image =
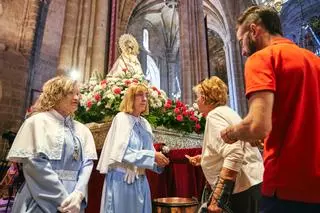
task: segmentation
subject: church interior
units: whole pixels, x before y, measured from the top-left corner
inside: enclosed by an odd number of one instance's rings
[[[161,94],[172,100],[179,100],[184,104],[192,106],[196,98],[192,88],[201,81],[211,76],[218,76],[228,87],[228,105],[243,117],[248,113],[247,100],[245,96],[244,65],[246,58],[241,55],[241,48],[236,36],[236,18],[247,8],[252,5],[267,5],[275,8],[280,15],[284,36],[298,45],[311,51],[320,57],[320,0],[314,0],[0,0],[0,85],[0,132],[2,136],[0,143],[1,156],[0,191],[1,195],[0,212],[9,212],[19,184],[19,175],[14,174],[8,178],[9,162],[5,159],[15,136],[25,118],[26,113],[41,93],[43,84],[48,80],[58,75],[66,75],[85,85],[101,84],[111,72],[118,58],[123,58],[120,37],[128,33],[136,39],[138,46],[136,58],[127,61],[138,60],[134,66],[138,66],[146,80]],[[192,156],[201,153],[201,129],[204,121],[198,120],[198,132],[178,133],[174,130],[170,132],[163,128],[155,129],[156,138],[171,144],[169,168],[163,174],[147,173],[153,199],[164,197],[183,197],[200,199],[205,180],[200,168],[194,168],[186,163],[185,154]],[[99,212],[101,192],[104,177],[94,167],[89,184],[89,200],[86,212],[91,213]],[[83,117],[78,116],[84,123],[103,120],[102,116],[88,110],[94,102],[86,100],[81,102]],[[100,152],[108,126],[99,125],[91,128],[95,138],[98,153]],[[131,69],[126,63],[122,70]]]

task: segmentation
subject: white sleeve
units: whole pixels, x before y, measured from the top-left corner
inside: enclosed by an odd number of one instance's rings
[[[214,150],[220,155],[224,158],[223,167],[231,170],[239,172],[242,166],[244,155],[244,145],[242,141],[237,141],[236,143],[232,144],[227,144],[222,140],[219,133],[230,125],[223,115],[219,113],[213,113],[207,117],[208,126],[208,130],[206,131],[210,131],[212,138],[210,141],[209,147]]]

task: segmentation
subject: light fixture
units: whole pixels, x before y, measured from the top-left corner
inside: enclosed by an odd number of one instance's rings
[[[79,80],[80,76],[80,74],[79,70],[75,69],[71,69],[69,73],[69,77],[74,80]]]

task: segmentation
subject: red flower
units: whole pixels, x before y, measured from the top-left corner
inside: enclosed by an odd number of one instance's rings
[[[123,68],[122,70],[123,72],[127,72],[129,70],[127,68]]]
[[[181,107],[185,105],[181,102],[182,101],[177,100],[176,105],[177,107]]]
[[[176,120],[180,122],[183,121],[183,116],[181,115],[177,115],[176,118]]]
[[[133,79],[132,82],[136,83],[140,82],[136,79]]]
[[[168,109],[171,107],[171,104],[167,103],[166,102],[164,106],[167,110]]]
[[[113,93],[116,94],[121,94],[121,89],[119,87],[115,87],[113,90]]]
[[[92,104],[92,102],[91,101],[87,101],[87,107],[90,108],[91,108]]]
[[[191,119],[189,120],[196,121],[197,123],[198,119],[198,118],[193,115],[192,114],[189,118]]]
[[[128,79],[127,78],[124,82],[127,86],[132,83],[131,82],[129,79]]]
[[[175,114],[180,114],[180,109],[179,108],[175,108],[174,110]]]
[[[201,125],[198,123],[196,123],[195,127],[197,130],[201,128]]]
[[[94,95],[95,100],[97,101],[101,100],[101,95],[98,93]]]
[[[107,80],[105,79],[101,81],[100,84],[103,90],[104,89],[107,87]]]
[[[167,99],[166,102],[167,103],[171,105],[172,104],[172,100],[171,99]]]
[[[184,116],[188,116],[188,112],[187,111],[183,111],[182,114]]]

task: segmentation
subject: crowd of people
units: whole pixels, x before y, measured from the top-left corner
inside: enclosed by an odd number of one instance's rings
[[[245,88],[249,106],[249,112],[243,119],[228,106],[228,89],[224,82],[216,76],[208,78],[194,86],[199,110],[207,115],[201,155],[186,157],[192,165],[201,167],[208,183],[206,189],[209,193],[202,201],[199,212],[268,213],[302,212],[309,213],[320,212],[320,132],[318,131],[320,122],[320,59],[311,52],[298,46],[282,36],[280,18],[275,10],[262,6],[252,6],[242,13],[238,19],[236,32],[243,55],[247,57],[245,65]],[[66,212],[73,213],[84,212],[88,198],[87,187],[93,167],[93,162],[97,157],[93,136],[86,126],[74,120],[72,115],[76,111],[79,101],[79,83],[64,76],[58,76],[46,82],[43,87],[43,91],[22,125],[7,156],[8,160],[22,164],[25,182],[17,193],[12,210],[13,213],[47,213]],[[149,185],[145,173],[146,168],[160,174],[171,161],[163,154],[154,150],[152,128],[143,116],[148,114],[148,90],[145,84],[137,83],[129,87],[120,105],[119,112],[114,118],[103,147],[97,168],[105,176],[100,209],[100,213],[152,213],[152,207]],[[137,58],[123,54],[117,63],[121,64],[121,70],[114,67],[111,72],[117,73],[124,69],[133,69],[139,65]],[[127,48],[129,53],[137,51],[133,42],[123,42],[122,49]],[[134,66],[128,66],[130,60],[135,61]],[[263,160],[259,150],[263,146]]]

